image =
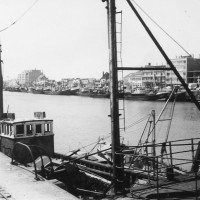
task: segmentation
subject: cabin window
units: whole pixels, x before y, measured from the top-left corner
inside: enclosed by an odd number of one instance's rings
[[[37,124],[36,127],[36,133],[42,133],[42,128],[41,124]]]
[[[6,130],[6,134],[8,135],[12,135],[12,125],[8,124],[7,123]]]
[[[13,126],[11,125],[9,125],[9,128],[10,130],[9,131],[11,136],[13,133]]]
[[[28,135],[32,135],[33,133],[33,126],[30,124],[26,126],[27,134]]]
[[[20,125],[16,125],[16,135],[23,135],[24,133],[24,125],[22,124]]]
[[[46,124],[45,125],[45,132],[50,132],[50,124],[48,123]]]
[[[11,125],[7,124],[5,125],[4,126],[4,131],[5,135],[11,135],[12,132]]]
[[[9,133],[9,129],[8,125],[5,125],[5,134],[8,135]]]

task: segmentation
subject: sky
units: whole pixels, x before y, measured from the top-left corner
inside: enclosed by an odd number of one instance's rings
[[[100,78],[103,72],[109,71],[109,57],[107,27],[107,19],[106,4],[99,0],[0,0],[0,37],[2,48],[3,72],[4,80],[8,79],[17,78],[17,75],[25,70],[37,69],[42,70],[45,75],[50,79],[59,80],[63,78]],[[134,0],[139,6],[169,34],[186,49],[189,53],[195,57],[200,57],[200,11],[200,0]],[[148,64],[157,65],[167,64],[164,59],[151,40],[131,9],[126,0],[116,0],[117,11],[122,11],[122,61],[124,67],[140,67]],[[177,56],[185,56],[188,54],[164,34],[136,5],[136,8],[163,48],[171,60]]]

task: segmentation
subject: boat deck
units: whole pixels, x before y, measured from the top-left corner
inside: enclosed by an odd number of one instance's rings
[[[53,200],[73,200],[78,199],[66,191],[62,189],[57,185],[56,185],[51,181],[46,180],[42,178],[41,177],[39,181],[35,180],[35,174],[29,171],[14,165],[10,164],[11,162],[11,158],[7,157],[7,156],[0,152],[0,199],[19,200],[46,200],[44,199]]]
[[[199,197],[200,186],[200,182],[199,173],[197,177],[193,174],[192,174],[185,176],[186,175],[181,175],[174,177],[176,178],[172,181],[165,181],[155,182],[151,184],[146,185],[136,185],[138,186],[132,188],[131,193],[133,198],[140,199],[176,199],[194,199]]]

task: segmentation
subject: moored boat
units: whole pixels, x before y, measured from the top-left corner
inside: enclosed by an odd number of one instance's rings
[[[44,112],[34,112],[34,118],[30,119],[16,119],[14,113],[9,113],[1,114],[0,119],[0,124],[1,128],[0,137],[1,144],[0,147],[0,151],[11,158],[13,164],[18,165],[22,165],[30,171],[36,174],[35,175],[36,181],[41,176],[47,180],[56,179],[64,183],[66,187],[69,192],[75,195],[86,195],[90,196],[103,197],[107,191],[110,187],[111,182],[103,177],[99,176],[81,168],[73,162],[66,162],[59,158],[54,152],[54,141],[53,124],[53,120],[47,119]]]
[[[43,88],[35,87],[37,88],[31,88],[30,92],[34,94],[44,94],[44,92]]]
[[[73,95],[77,95],[80,89],[79,87],[73,87],[71,88],[70,89],[70,94]]]
[[[152,92],[153,93],[149,92],[151,93],[138,94],[132,93],[126,93],[124,96],[125,99],[128,100],[134,100],[139,101],[137,100],[142,101],[154,101],[159,99],[160,97],[160,95],[158,95]]]
[[[187,192],[187,197],[193,198],[199,196],[199,187],[197,187],[199,176],[198,177],[199,160],[200,156],[199,152],[199,138],[193,139],[182,139],[175,141],[167,141],[169,130],[168,128],[166,137],[162,143],[156,143],[156,125],[155,116],[148,122],[151,126],[149,129],[151,134],[146,134],[148,136],[144,142],[136,146],[130,146],[127,152],[120,144],[120,126],[119,119],[121,114],[119,113],[118,88],[118,81],[117,70],[123,70],[123,67],[118,67],[117,53],[116,26],[116,10],[115,1],[110,0],[107,1],[109,33],[109,46],[110,54],[109,67],[111,76],[110,79],[110,92],[111,112],[109,116],[111,117],[111,152],[110,152],[112,160],[106,159],[105,155],[101,156],[106,160],[107,164],[100,163],[93,160],[92,155],[83,155],[82,158],[75,157],[76,163],[81,166],[84,165],[97,173],[108,175],[112,173],[115,194],[123,193],[126,184],[130,191],[130,196],[139,199],[140,197],[144,199],[177,198],[183,198]],[[133,5],[130,0],[126,0],[156,45],[179,80],[191,97],[198,109],[200,110],[200,106],[182,78],[149,29]],[[190,171],[185,175],[182,170],[177,169],[177,166],[186,164],[190,164]],[[124,164],[124,156],[129,153],[128,169]],[[169,119],[162,119],[158,116],[158,121],[171,121],[173,116],[172,113]],[[143,178],[145,184],[137,183],[137,177]],[[130,187],[130,176],[133,181]],[[164,159],[170,164],[165,164]],[[184,148],[181,150],[176,148],[180,147]],[[189,146],[189,151],[185,148]],[[187,158],[187,153],[191,154]],[[182,157],[177,157],[182,153]],[[171,93],[170,98],[172,97],[173,93]],[[127,68],[127,70],[131,70],[131,68]],[[175,151],[171,151],[173,147]],[[174,103],[172,107],[174,110]],[[113,163],[109,163],[110,160]],[[187,185],[185,188],[184,184]]]
[[[57,94],[62,95],[71,95],[72,94],[70,89],[68,88],[64,88],[58,91],[60,92]]]
[[[77,195],[85,193],[94,196],[104,196],[112,184],[114,185],[114,195],[127,195],[127,193],[132,197],[136,197],[145,199],[166,198],[184,198],[185,193],[189,197],[198,197],[200,189],[198,186],[199,175],[198,173],[200,162],[199,138],[186,140],[170,141],[165,140],[161,143],[156,143],[155,133],[156,127],[155,115],[149,120],[150,128],[144,143],[140,142],[138,146],[122,146],[120,139],[119,113],[118,94],[117,66],[115,41],[116,27],[114,27],[116,11],[115,1],[109,0],[107,8],[109,16],[110,50],[111,59],[110,63],[111,85],[111,91],[110,95],[111,105],[110,115],[111,119],[111,145],[106,149],[98,151],[99,155],[101,155],[101,159],[92,154],[86,154],[79,156],[75,155],[76,151],[69,155],[55,154],[51,158],[45,150],[47,144],[49,147],[50,155],[53,148],[52,144],[53,136],[51,126],[51,120],[45,120],[40,115],[36,114],[36,119],[23,120],[15,121],[14,117],[5,116],[1,122],[3,127],[1,140],[6,142],[1,142],[3,152],[9,155],[9,151],[12,156],[12,162],[16,164],[19,163],[24,164],[29,167],[33,167],[37,178],[38,174],[47,179],[57,179],[63,181],[71,192]],[[185,175],[180,169],[183,174],[177,173],[177,166],[181,164],[176,161],[182,161],[181,165],[190,164],[191,171]],[[96,175],[97,174],[108,177],[112,180],[112,182]],[[141,177],[145,183],[143,185],[138,181]],[[101,154],[104,150],[110,158],[105,156]],[[159,121],[164,121],[167,119],[161,119],[158,117]],[[179,147],[183,147],[183,150],[177,149]],[[186,157],[187,152],[191,155]],[[173,146],[177,148],[172,151]],[[176,156],[182,154],[181,158]],[[165,159],[169,164],[164,163]],[[93,173],[89,172],[89,167]],[[150,132],[152,138],[150,141]],[[176,72],[173,65],[172,68]],[[24,139],[26,142],[20,141]],[[42,147],[45,143],[45,148]],[[184,147],[189,147],[189,151],[188,149]],[[31,160],[33,164],[30,164]]]

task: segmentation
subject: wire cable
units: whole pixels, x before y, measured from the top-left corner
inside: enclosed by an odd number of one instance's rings
[[[33,7],[39,0],[38,0],[34,1],[34,2],[25,12],[12,23],[8,26],[0,30],[0,33],[8,29],[14,25],[26,15]]]
[[[148,115],[134,122],[126,127],[126,129],[128,129],[136,125],[137,124],[138,124],[145,120],[150,116]]]
[[[132,1],[146,16],[160,29],[171,39],[186,53],[190,56],[192,57],[190,53],[180,44],[170,35],[154,20],[152,19],[148,13],[141,8],[141,6],[140,6],[133,0]]]

